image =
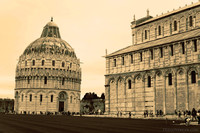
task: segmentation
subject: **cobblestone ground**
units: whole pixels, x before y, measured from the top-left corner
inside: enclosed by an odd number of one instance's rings
[[[24,133],[22,132],[31,133],[62,133],[60,132],[67,133],[130,133],[150,133],[163,132],[161,133],[168,132],[166,133],[173,132],[196,132],[196,133],[200,132],[200,126],[191,126],[179,125],[184,122],[180,120],[175,120],[173,124],[173,120],[148,119],[140,119],[118,118],[114,118],[92,117],[69,116],[61,115],[47,115],[49,116],[43,115],[13,115],[9,114],[5,115],[1,114],[0,117],[0,133]]]

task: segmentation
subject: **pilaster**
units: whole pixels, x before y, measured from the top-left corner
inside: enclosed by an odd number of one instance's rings
[[[174,110],[178,109],[177,108],[177,73],[175,73],[174,87]]]
[[[156,114],[156,75],[155,73],[153,78],[154,82],[154,104],[153,113]]]
[[[163,94],[163,113],[166,114],[166,76],[165,74],[163,79],[164,79],[163,83],[164,81]]]

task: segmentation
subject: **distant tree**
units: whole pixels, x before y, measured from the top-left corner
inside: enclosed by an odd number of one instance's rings
[[[101,95],[101,99],[105,99],[105,96],[103,92]]]
[[[94,93],[89,92],[91,93],[86,93],[83,98],[82,100],[87,100],[98,99],[100,97],[96,96],[98,95],[93,92]]]

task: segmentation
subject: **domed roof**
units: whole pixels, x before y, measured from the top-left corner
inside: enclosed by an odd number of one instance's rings
[[[52,21],[50,22],[48,22],[45,27],[47,26],[58,27],[57,24],[56,24]]]
[[[60,54],[64,54],[72,56],[76,56],[73,49],[66,41],[62,40],[59,32],[59,28],[53,21],[53,19],[51,19],[51,21],[47,23],[43,29],[43,31],[40,38],[35,40],[35,41],[30,44],[25,50],[23,54],[26,55],[27,55],[33,52],[36,53],[43,53]]]

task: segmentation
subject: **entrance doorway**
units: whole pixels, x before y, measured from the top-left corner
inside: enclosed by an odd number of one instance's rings
[[[59,102],[59,112],[63,112],[64,110],[64,102],[60,101]]]

